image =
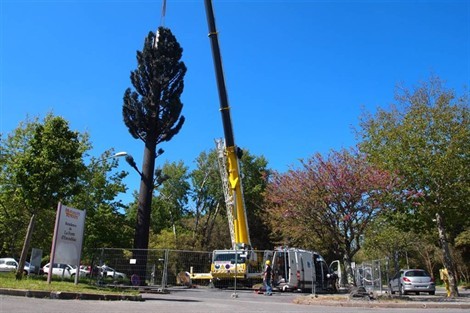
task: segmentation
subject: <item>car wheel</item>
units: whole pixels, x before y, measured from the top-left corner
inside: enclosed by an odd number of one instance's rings
[[[402,295],[406,295],[407,293],[405,289],[404,290],[404,285],[400,285],[400,294]]]
[[[429,291],[429,295],[435,295],[435,291],[431,291],[430,293]]]

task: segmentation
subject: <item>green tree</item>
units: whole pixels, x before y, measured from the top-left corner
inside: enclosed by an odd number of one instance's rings
[[[152,228],[155,234],[158,234],[162,229],[166,228],[171,229],[176,243],[177,235],[177,228],[181,227],[181,219],[186,216],[188,212],[187,206],[188,204],[188,195],[190,187],[188,180],[189,176],[187,168],[182,161],[169,163],[167,161],[163,166],[161,170],[162,175],[167,178],[163,182],[158,188],[155,198],[156,205],[153,210],[152,221],[151,225],[157,226]]]
[[[223,191],[222,182],[218,165],[216,149],[212,149],[208,152],[202,152],[196,160],[197,168],[190,173],[191,184],[191,197],[194,208],[189,211],[188,222],[193,232],[194,247],[204,250],[211,250],[231,247],[231,240],[228,229],[228,222]],[[265,158],[252,155],[249,151],[245,150],[239,164],[243,175],[243,182],[244,194],[251,240],[254,248],[261,248],[270,247],[269,238],[269,232],[263,219],[264,198],[263,193],[265,189],[268,175],[267,162]]]
[[[32,244],[41,247],[50,247],[55,214],[58,202],[68,202],[82,190],[78,178],[85,168],[82,161],[82,156],[87,147],[87,136],[82,136],[78,133],[70,130],[67,121],[62,118],[48,114],[42,123],[37,119],[20,125],[2,144],[2,155],[3,163],[1,175],[2,187],[3,227],[12,230],[7,221],[11,220],[20,234],[24,235],[26,228],[26,224],[31,218],[31,226],[37,225]],[[29,239],[33,231],[31,228],[20,258],[20,270],[23,266],[29,246]],[[19,237],[11,248],[18,252]]]
[[[375,114],[365,114],[361,119],[359,134],[362,140],[360,147],[369,157],[370,161],[387,170],[395,172],[403,178],[400,190],[401,198],[395,203],[397,216],[406,217],[407,224],[398,223],[403,227],[426,230],[437,227],[439,234],[439,243],[444,255],[444,265],[449,271],[453,297],[458,295],[457,282],[452,258],[448,245],[456,236],[469,226],[470,205],[470,122],[468,94],[457,97],[454,91],[445,89],[441,80],[435,76],[412,90],[404,89],[396,93],[398,104],[392,105],[389,111],[379,108]]]
[[[82,255],[82,259],[90,261],[98,248],[121,247],[128,247],[132,246],[132,228],[128,222],[124,213],[126,206],[122,204],[122,200],[117,200],[117,196],[127,190],[122,180],[128,175],[125,171],[114,172],[118,165],[118,159],[113,157],[113,150],[108,150],[102,154],[99,158],[91,157],[85,171],[80,177],[81,192],[74,196],[70,205],[78,209],[86,210],[85,234]]]
[[[268,163],[264,156],[256,156],[252,154],[247,150],[244,150],[241,160],[241,172],[243,176],[243,180],[244,196],[247,213],[248,225],[250,232],[252,247],[257,250],[272,249],[272,244],[270,240],[270,232],[269,223],[265,219],[265,207],[264,196],[270,175],[271,171],[267,168]]]
[[[366,231],[364,245],[364,254],[368,260],[387,258],[393,261],[395,273],[401,268],[424,268],[431,274],[436,273],[436,266],[439,261],[439,252],[435,244],[436,237],[434,233],[424,233],[411,231],[407,231],[402,228],[398,227],[389,221],[386,215],[382,215],[371,224]]]
[[[184,86],[184,76],[186,72],[186,66],[181,60],[183,50],[170,30],[161,26],[156,33],[150,32],[145,40],[143,50],[137,52],[137,69],[132,72],[130,78],[135,91],[129,88],[124,92],[123,114],[124,122],[132,136],[144,142],[144,157],[142,168],[134,242],[134,249],[147,249],[149,241],[149,232],[154,185],[154,176],[155,162],[157,155],[157,145],[162,142],[169,141],[179,132],[184,123],[185,118],[181,114],[183,105],[180,99]],[[139,265],[146,264],[146,255],[136,255]],[[140,273],[141,278],[145,275],[145,267]]]
[[[217,248],[230,246],[230,236],[218,236],[215,232],[218,224],[223,223],[226,230],[228,225],[224,224],[227,220],[223,204],[224,202],[222,184],[218,168],[217,154],[214,149],[208,152],[202,151],[196,159],[196,168],[191,172],[190,176],[192,188],[191,194],[191,198],[194,204],[193,215],[193,238],[195,246],[202,250],[213,250]],[[217,245],[215,242],[214,237],[217,237]]]
[[[125,216],[121,213],[124,206],[121,202],[116,200],[117,195],[126,190],[121,180],[128,174],[124,172],[113,173],[118,161],[112,157],[112,150],[106,151],[100,158],[88,157],[87,151],[92,148],[87,135],[70,130],[67,122],[62,118],[48,114],[42,122],[38,119],[24,121],[5,139],[0,141],[1,155],[0,166],[0,254],[19,257],[30,218],[34,216],[36,225],[31,243],[33,247],[41,248],[46,254],[50,251],[56,211],[58,202],[83,210],[87,210],[85,225],[85,235],[82,255],[84,259],[91,258],[95,249],[101,247],[130,246],[131,228],[126,225]],[[89,163],[86,167],[84,158],[89,159]]]
[[[456,251],[458,251],[458,258],[461,259],[461,262],[457,262],[457,269],[459,273],[459,277],[461,277],[463,281],[470,282],[470,262],[467,261],[470,260],[470,227],[465,230],[456,237],[455,242]]]

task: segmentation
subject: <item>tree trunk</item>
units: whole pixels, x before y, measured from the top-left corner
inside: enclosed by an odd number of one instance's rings
[[[21,280],[23,275],[24,267],[27,255],[27,251],[29,250],[32,234],[34,229],[35,221],[35,215],[34,213],[31,217],[24,243],[17,270],[16,277],[17,280]]]
[[[147,260],[149,237],[149,233],[151,214],[151,207],[154,185],[154,173],[156,153],[156,142],[154,138],[147,138],[145,147],[142,167],[140,188],[138,200],[138,208],[134,242],[134,257],[136,260],[135,274],[139,276],[140,285],[145,285]]]
[[[436,213],[436,221],[439,234],[439,240],[440,246],[442,250],[444,262],[444,267],[447,268],[449,280],[450,290],[450,297],[459,297],[458,288],[458,282],[456,278],[455,268],[453,262],[452,256],[451,256],[445,232],[445,228],[443,219],[440,213]]]
[[[345,254],[343,257],[343,265],[344,271],[346,275],[344,275],[346,278],[346,283],[351,286],[356,286],[356,281],[355,276],[353,271],[351,259]]]

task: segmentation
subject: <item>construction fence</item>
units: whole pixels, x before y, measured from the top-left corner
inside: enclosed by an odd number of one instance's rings
[[[85,275],[92,283],[105,284],[142,285],[151,287],[164,288],[175,286],[192,284],[211,286],[211,270],[212,252],[204,251],[197,251],[162,249],[136,250],[126,249],[102,248],[97,249],[91,260],[88,268],[94,269]],[[385,291],[388,287],[388,281],[392,274],[390,268],[388,259],[383,259],[364,262],[360,264],[354,264],[351,272],[353,277],[348,277],[347,282],[340,287],[341,290],[348,290],[355,282],[356,286],[362,286],[369,291]],[[258,265],[251,271],[261,273],[264,267],[263,260],[267,251],[256,251]],[[135,256],[144,252],[146,256],[146,264],[139,264]]]
[[[211,264],[212,252],[194,251],[187,251],[164,249],[158,249],[140,250],[103,248],[97,250],[91,259],[91,264],[86,264],[91,271],[85,275],[92,280],[96,280],[99,283],[117,283],[125,285],[142,285],[164,287],[185,284],[187,273],[191,272],[196,273],[209,273]],[[146,263],[142,264],[136,255],[145,255]],[[205,283],[209,284],[209,278],[200,280]],[[80,273],[82,277],[86,273]]]
[[[100,284],[104,284],[143,285],[165,288],[170,286],[195,284],[202,285],[210,285],[212,276],[210,275],[213,252],[163,249],[156,249],[142,250],[103,248],[95,251],[90,261],[91,264],[86,264],[85,268],[90,269],[87,273],[81,272],[81,277],[85,276],[93,282]],[[262,273],[264,266],[263,262],[266,251],[254,251],[253,258],[257,261],[250,264],[250,272],[257,273]],[[145,262],[138,260],[146,260]]]

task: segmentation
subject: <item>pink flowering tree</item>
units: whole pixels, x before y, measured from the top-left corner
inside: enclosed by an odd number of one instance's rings
[[[267,189],[266,195],[268,216],[274,236],[278,243],[305,247],[325,253],[330,252],[329,258],[341,258],[345,269],[351,269],[351,263],[353,256],[360,250],[364,233],[369,223],[381,213],[388,209],[387,200],[395,188],[396,184],[396,178],[388,172],[379,169],[368,163],[365,156],[354,149],[349,150],[333,151],[326,157],[317,154],[306,160],[301,160],[301,167],[292,169],[285,173],[275,173]],[[352,270],[347,273],[353,275]]]

